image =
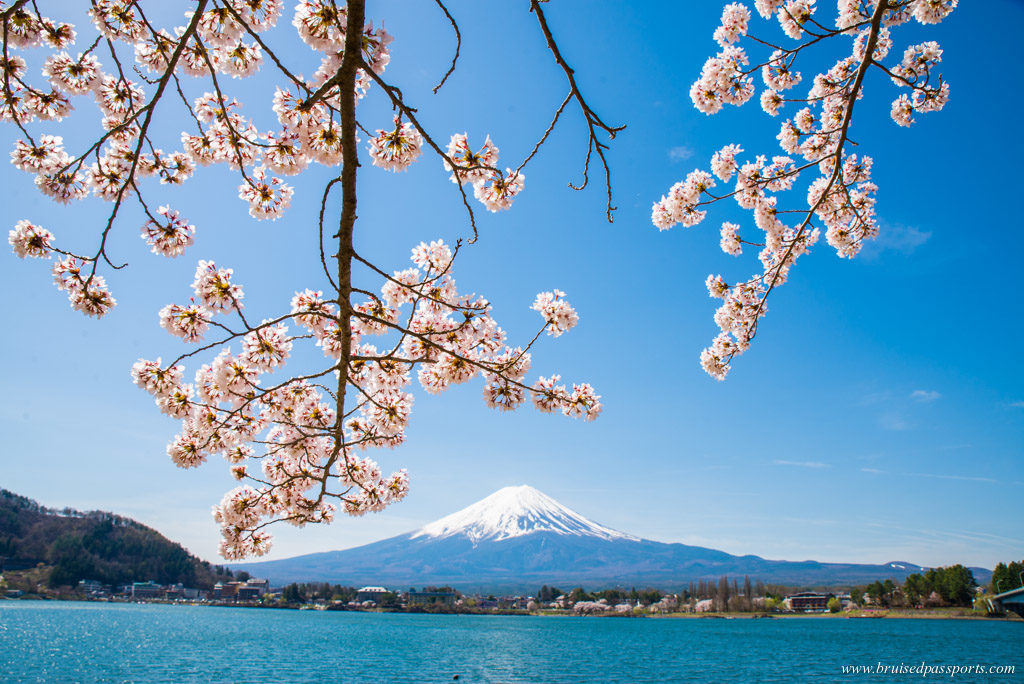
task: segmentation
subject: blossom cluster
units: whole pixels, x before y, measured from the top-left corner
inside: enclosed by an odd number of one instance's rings
[[[128,0],[96,0],[88,12],[95,29],[115,47],[128,44],[143,83],[132,80],[114,52],[111,70],[105,69],[95,45],[78,54],[69,51],[78,36],[74,26],[45,18],[26,6],[15,9],[7,23],[9,56],[2,60],[4,98],[0,105],[0,118],[15,121],[23,129],[28,122],[60,120],[71,110],[73,97],[92,96],[102,118],[104,136],[81,156],[66,152],[62,136],[44,135],[18,140],[10,157],[16,168],[35,175],[39,190],[57,202],[68,203],[93,195],[118,205],[134,192],[138,178],[155,177],[165,186],[185,183],[201,165],[225,164],[241,174],[238,193],[255,219],[276,220],[283,216],[295,193],[282,177],[296,175],[313,163],[331,166],[341,163],[340,87],[333,80],[343,59],[347,11],[329,0],[302,0],[296,4],[291,22],[301,39],[321,56],[321,65],[309,80],[289,74],[292,83],[276,89],[271,106],[281,128],[262,132],[241,112],[242,104],[226,94],[216,75],[244,78],[258,72],[264,60],[264,44],[257,35],[277,25],[284,9],[282,0],[233,0],[208,7],[199,16],[186,12],[187,25],[163,31],[148,23],[135,3]],[[498,150],[488,138],[480,152],[470,152],[464,134],[453,136],[443,163],[456,182],[471,183],[474,196],[492,212],[509,208],[526,180],[521,171],[500,171],[496,166]],[[197,130],[180,132],[181,149],[164,152],[149,139],[148,121],[160,90],[173,78],[182,97],[180,76],[209,79],[215,88],[185,103]],[[403,170],[421,155],[425,139],[416,125],[396,119],[394,130],[380,130],[368,143],[372,164],[394,171]],[[156,217],[145,209],[149,219],[140,231],[154,253],[177,257],[193,242],[195,229],[167,207]],[[381,76],[389,62],[392,35],[368,22],[362,32],[361,64],[352,96],[358,101],[367,94],[373,75]],[[46,87],[28,83],[25,60],[17,51],[36,47],[53,49],[42,68]]]
[[[938,85],[931,85],[932,70],[941,60],[942,50],[936,42],[930,41],[909,47],[905,50],[902,62],[891,69],[892,81],[898,86],[911,88],[911,95],[902,94],[893,101],[891,111],[892,119],[901,126],[909,126],[913,121],[912,114],[937,111],[943,108],[949,97],[949,85],[938,78]]]
[[[877,187],[871,180],[872,158],[847,153],[847,134],[854,104],[863,94],[863,81],[871,66],[884,71],[897,86],[912,89],[892,102],[892,119],[900,125],[910,125],[913,114],[940,110],[949,99],[949,85],[932,75],[943,51],[933,40],[906,48],[901,63],[889,69],[882,64],[893,45],[892,28],[913,19],[926,25],[939,22],[955,8],[958,0],[837,1],[836,30],[829,29],[814,15],[819,8],[814,0],[755,0],[754,7],[765,20],[774,16],[787,37],[803,42],[791,48],[776,47],[772,41],[749,35],[751,11],[740,2],[726,5],[714,38],[722,50],[708,60],[689,92],[696,108],[707,114],[715,114],[726,104],[743,105],[756,93],[752,75],[759,70],[765,87],[759,98],[763,111],[777,117],[788,103],[800,108],[781,124],[777,140],[785,155],[757,156],[743,163],[737,156],[744,151],[735,143],[722,148],[711,157],[710,170],[696,169],[674,185],[652,208],[652,223],[662,231],[676,225],[693,226],[706,219],[709,204],[731,197],[753,214],[754,234],[729,221],[721,224],[720,246],[728,255],[741,255],[744,244],[759,246],[760,273],[730,285],[719,275],[709,275],[706,283],[710,296],[723,300],[713,318],[721,331],[699,357],[703,369],[718,380],[724,379],[733,358],[747,350],[766,309],[768,293],[786,281],[792,265],[818,241],[821,231],[840,257],[853,258],[879,232],[874,210]],[[789,92],[804,81],[796,66],[803,49],[824,39],[835,39],[852,38],[852,50],[839,58],[829,69],[814,76],[805,98]],[[807,187],[805,207],[785,210],[780,199],[805,171],[815,175]],[[764,61],[754,66],[740,42],[744,37],[773,49]],[[711,193],[717,182],[730,183],[735,175],[733,189]],[[784,215],[796,219],[786,224]]]
[[[480,149],[475,152],[469,147],[467,133],[452,135],[447,150],[447,157],[452,163],[446,160],[443,165],[447,171],[451,171],[450,181],[457,184],[470,184],[473,188],[475,197],[484,204],[488,210],[494,212],[510,208],[515,197],[523,189],[525,182],[525,175],[519,170],[506,169],[504,175],[496,166],[500,152],[488,136]]]
[[[52,271],[57,289],[67,292],[70,303],[73,309],[89,316],[102,317],[116,305],[116,301],[108,289],[104,277],[91,270],[86,272],[89,261],[54,248],[54,237],[51,231],[21,219],[9,233],[8,241],[16,255],[20,258],[31,257],[49,259],[54,252],[66,255],[55,262]]]
[[[557,289],[552,292],[544,292],[539,294],[531,308],[539,312],[543,317],[548,327],[548,335],[559,336],[576,325],[578,321],[578,317],[574,310],[565,299],[565,293]]]
[[[48,80],[48,90],[32,86],[24,80],[25,60],[14,53],[3,64],[5,82],[1,116],[22,125],[35,120],[61,119],[71,108],[70,96],[93,95],[108,133],[91,149],[95,162],[66,153],[61,137],[45,135],[36,140],[18,141],[11,156],[18,169],[37,174],[36,183],[43,193],[62,203],[84,198],[89,192],[118,203],[137,177],[157,176],[162,184],[180,184],[189,178],[197,166],[221,161],[237,169],[251,168],[238,192],[254,217],[277,219],[288,205],[293,191],[278,178],[268,176],[266,169],[288,175],[300,171],[310,159],[332,164],[338,161],[329,151],[313,150],[314,142],[331,135],[336,126],[326,106],[316,107],[301,129],[261,134],[237,112],[239,104],[218,92],[204,94],[190,105],[199,133],[181,133],[182,150],[166,153],[141,138],[143,113],[154,104],[141,86],[125,77],[119,62],[115,74],[105,73],[93,47],[75,57],[63,50],[73,44],[76,32],[70,24],[56,24],[23,8],[16,9],[7,25],[12,33],[8,48],[47,46],[61,50],[46,59],[42,72]],[[275,25],[283,7],[281,0],[241,0],[208,9],[197,19],[194,34],[179,26],[171,34],[148,25],[132,3],[118,0],[96,1],[88,12],[96,28],[105,39],[131,44],[138,67],[167,79],[180,73],[198,77],[214,77],[219,73],[241,78],[256,72],[262,59],[259,45],[242,41],[246,31],[259,32]],[[158,220],[151,218],[142,234],[158,253],[176,256],[189,242],[190,232],[170,221],[163,226],[164,239],[158,240],[154,229]],[[307,37],[325,29],[308,18],[313,15],[329,20],[324,14],[334,3],[306,2],[297,7],[295,24],[307,27]],[[386,66],[388,35],[370,28],[367,44],[375,46],[370,63],[379,70]],[[328,45],[331,58],[336,58],[341,44]],[[171,59],[181,41],[184,49],[172,66]],[[310,93],[319,83],[301,83]]]
[[[108,290],[104,277],[94,273],[83,274],[86,262],[73,256],[68,256],[54,263],[53,271],[54,281],[59,289],[67,292],[72,308],[89,316],[102,317],[115,306],[116,301]]]
[[[409,486],[405,470],[384,476],[376,463],[361,454],[368,449],[402,445],[413,403],[409,387],[414,372],[422,388],[433,395],[479,376],[483,379],[483,398],[489,407],[514,410],[530,396],[539,410],[592,420],[601,412],[600,398],[589,384],[561,385],[559,376],[541,377],[531,385],[524,380],[531,367],[530,349],[510,346],[484,298],[459,293],[452,275],[453,250],[441,241],[419,244],[412,252],[413,268],[393,273],[374,296],[342,315],[338,302],[325,299],[322,292],[309,289],[294,293],[289,314],[232,333],[209,347],[222,347],[210,363],[200,365],[191,383],[184,382],[184,365],[141,360],[131,369],[134,382],[154,396],[161,411],[182,421],[182,429],[166,449],[174,463],[185,468],[198,466],[214,454],[224,455],[241,486],[227,494],[214,513],[222,528],[222,554],[231,559],[265,553],[272,541],[263,528],[271,519],[298,524],[330,521],[339,509],[352,516],[379,510],[404,496]],[[233,279],[233,271],[202,260],[197,267],[190,304],[170,304],[160,311],[161,326],[188,343],[201,343],[216,323],[215,316],[240,312],[244,291]],[[330,361],[320,372],[273,383],[264,379],[286,365],[298,340],[310,340]],[[540,293],[533,307],[543,316],[547,330],[556,337],[576,325],[578,316],[560,291]],[[347,403],[338,405],[325,381],[336,376],[346,385]],[[20,236],[21,243],[45,242],[45,235],[25,229]],[[241,339],[241,351],[234,355],[227,343]],[[303,329],[298,335],[289,334],[289,323]]]
[[[195,226],[188,223],[180,217],[178,212],[166,206],[161,206],[158,210],[158,214],[163,217],[163,222],[154,218],[147,221],[141,228],[143,238],[151,247],[153,253],[169,257],[175,257],[181,255],[187,247],[193,244],[195,231]]]
[[[373,165],[378,166],[395,172],[404,170],[422,154],[423,137],[410,122],[402,123],[397,115],[394,120],[395,127],[393,131],[378,130],[378,135],[371,139],[369,152]]]

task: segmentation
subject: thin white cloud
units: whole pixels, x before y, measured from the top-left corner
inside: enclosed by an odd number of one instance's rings
[[[875,257],[886,251],[893,251],[908,255],[927,242],[932,236],[931,232],[922,230],[916,227],[897,224],[881,224],[877,238],[866,243],[863,252],[870,257]]]
[[[893,473],[875,468],[860,468],[861,472],[872,474],[888,474],[894,477],[914,477],[945,480],[994,484],[1017,486],[1024,484],[1016,480],[998,480],[993,478],[980,476],[958,475],[935,473],[909,472],[897,472]]]
[[[831,467],[830,465],[822,462],[809,461],[774,460],[773,465],[793,466],[818,469]]]
[[[995,484],[1000,483],[1000,481],[992,478],[971,476],[951,475],[927,473],[909,473],[910,475],[929,478],[961,481],[978,482],[990,483]],[[1013,482],[1002,482],[1005,484],[1013,484]]]
[[[893,393],[889,390],[883,390],[885,391],[873,392],[865,395],[859,400],[859,405],[872,405],[890,401],[893,397]]]
[[[918,389],[913,391],[910,395],[911,398],[922,403],[929,403],[938,399],[942,396],[938,391]]]
[[[906,534],[895,535],[907,539],[920,539],[924,537],[930,537],[936,540],[951,541],[957,539],[997,546],[1004,549],[1007,545],[1018,545],[1024,543],[1024,540],[1016,539],[984,532],[979,532],[949,529],[936,530],[916,527],[912,528],[902,526],[892,520],[876,521],[865,520],[862,524],[869,527],[884,529],[888,533],[902,532]]]
[[[1017,408],[1024,408],[1024,401],[1014,401],[1009,404],[1010,407]]]
[[[683,161],[690,158],[694,155],[694,150],[686,145],[681,145],[679,146],[674,146],[668,150],[668,155],[671,161],[676,162]]]
[[[882,428],[893,431],[900,431],[908,429],[909,425],[902,416],[894,413],[886,413],[879,417],[879,422]]]

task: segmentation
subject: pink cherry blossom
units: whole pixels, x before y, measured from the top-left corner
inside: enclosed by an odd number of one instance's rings
[[[197,342],[202,339],[209,326],[209,322],[212,317],[212,313],[200,305],[194,304],[183,306],[171,304],[161,309],[160,314],[161,326],[173,335],[183,338],[186,342]]]
[[[444,162],[445,169],[452,172],[451,179],[453,183],[468,183],[473,185],[486,182],[490,175],[490,171],[496,167],[499,151],[488,136],[479,151],[473,152],[469,146],[467,133],[452,135],[447,150],[447,155],[461,170],[454,170],[451,164]]]
[[[216,311],[226,311],[242,308],[241,300],[244,295],[242,289],[239,285],[231,283],[232,269],[217,269],[214,262],[200,260],[198,265],[192,285],[196,297],[204,306]]]
[[[488,210],[494,212],[510,208],[514,199],[524,187],[525,177],[521,172],[514,172],[508,168],[504,175],[499,172],[490,172],[485,180],[474,184],[474,196],[481,201]]]
[[[159,222],[153,219],[148,220],[141,229],[143,239],[151,246],[153,253],[169,257],[176,257],[183,253],[186,248],[194,243],[195,227],[181,218],[177,211],[173,210],[166,206],[161,206],[158,210],[158,214],[167,222]]]
[[[410,122],[400,123],[399,117],[395,116],[395,127],[393,131],[378,130],[378,135],[370,139],[369,153],[373,164],[391,171],[403,171],[414,161],[419,157],[422,152],[423,138]]]
[[[276,177],[268,177],[267,171],[262,167],[257,167],[252,170],[250,180],[239,185],[239,197],[249,203],[249,213],[253,218],[275,220],[280,218],[286,208],[290,205],[293,192],[292,188]]]
[[[28,256],[39,258],[47,258],[52,250],[53,234],[49,231],[33,224],[26,220],[20,220],[9,233],[9,241],[15,254],[20,258]]]
[[[552,292],[543,292],[539,294],[531,308],[539,312],[546,322],[548,334],[557,337],[575,326],[578,321],[578,315],[564,298],[566,293],[558,290]]]

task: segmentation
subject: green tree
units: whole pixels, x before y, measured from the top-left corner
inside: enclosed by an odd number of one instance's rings
[[[1024,573],[1024,560],[1020,561],[1013,561],[1007,564],[1001,562],[996,565],[990,585],[992,593],[996,594],[1008,591],[1022,586],[1022,573]]]
[[[582,587],[577,587],[572,590],[568,596],[569,601],[573,603],[588,600],[593,600],[593,597],[586,592]]]
[[[543,603],[550,603],[563,593],[557,587],[544,585],[538,594],[537,599]]]
[[[730,594],[730,588],[727,576],[722,576],[719,581],[715,604],[717,610],[724,611],[728,609],[728,605]]]
[[[282,593],[283,600],[288,603],[305,603],[305,586],[301,587],[296,583],[292,583],[285,587]]]
[[[55,541],[50,548],[49,559],[54,566],[48,578],[48,584],[52,587],[77,585],[78,581],[92,575],[96,574],[96,564],[92,556],[86,550],[83,545],[81,536],[69,532],[64,534]]]
[[[967,568],[959,564],[949,567],[940,569],[940,582],[937,590],[944,600],[953,605],[962,606],[971,606],[976,585],[972,572]]]
[[[885,593],[883,584],[879,581],[876,581],[870,584],[866,588],[866,593],[873,603],[880,605],[885,605]]]
[[[828,610],[832,613],[837,613],[841,611],[842,605],[841,601],[837,597],[833,597],[829,599],[827,604]]]
[[[924,598],[928,596],[930,592],[925,579],[922,575],[916,574],[911,574],[906,579],[903,586],[903,592],[908,604],[913,608],[921,604]]]

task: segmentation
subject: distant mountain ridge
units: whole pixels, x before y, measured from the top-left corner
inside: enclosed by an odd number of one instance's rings
[[[343,584],[382,584],[396,587],[449,584],[465,591],[509,591],[534,590],[542,584],[565,586],[649,586],[675,590],[694,580],[746,575],[769,583],[814,586],[861,584],[889,578],[901,581],[908,575],[929,569],[903,560],[879,565],[766,560],[755,555],[739,556],[708,548],[647,540],[599,525],[535,489],[526,485],[504,488],[464,509],[423,526],[419,530],[355,548],[303,555],[287,559],[231,565],[278,584],[296,581],[324,581]],[[988,581],[992,571],[982,568],[971,568],[979,584]]]

